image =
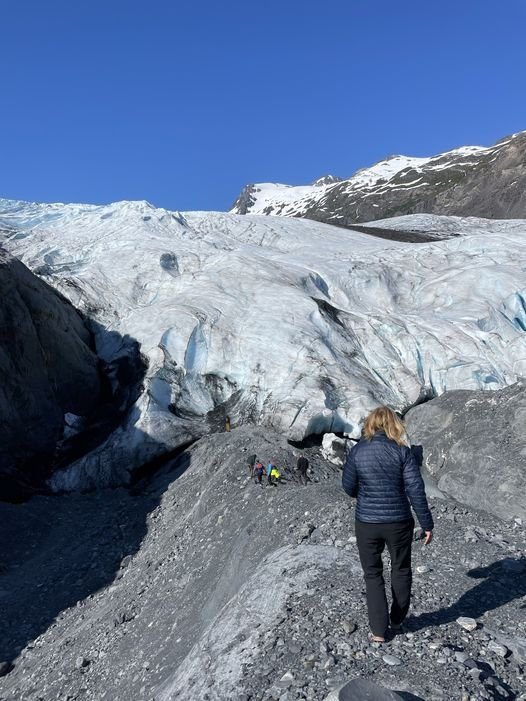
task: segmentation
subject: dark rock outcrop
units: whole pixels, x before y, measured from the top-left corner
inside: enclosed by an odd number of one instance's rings
[[[470,391],[464,390],[450,391],[435,399],[411,409],[406,416],[408,432],[412,443],[423,446],[424,466],[437,483],[439,489],[461,502],[487,511],[507,520],[519,517],[526,520],[526,459],[525,436],[526,414],[526,383],[520,382],[507,388],[496,391]]]
[[[33,274],[20,262],[0,248],[0,367],[1,379],[0,392],[0,499],[15,499],[23,497],[31,488],[41,484],[48,474],[57,443],[63,436],[66,414],[81,416],[90,412],[99,400],[101,389],[97,356],[92,346],[92,337],[82,318],[69,302]]]

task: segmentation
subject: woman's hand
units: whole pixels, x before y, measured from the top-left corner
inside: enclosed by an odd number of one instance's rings
[[[428,545],[432,541],[433,537],[433,532],[431,531],[425,531],[425,534],[424,545]]]

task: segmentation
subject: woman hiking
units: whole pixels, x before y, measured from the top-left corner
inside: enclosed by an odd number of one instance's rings
[[[411,548],[414,526],[410,505],[412,506],[425,533],[425,544],[431,543],[434,523],[427,502],[424,485],[418,466],[409,447],[404,425],[395,413],[385,405],[372,411],[365,420],[362,438],[348,453],[343,473],[342,486],[348,495],[357,499],[355,531],[361,564],[364,574],[369,623],[371,630],[370,639],[374,642],[384,643],[388,628],[399,629],[408,612],[410,601],[412,577],[411,566]],[[390,614],[388,610],[383,573],[382,553],[386,545],[391,557],[391,587],[392,601]]]

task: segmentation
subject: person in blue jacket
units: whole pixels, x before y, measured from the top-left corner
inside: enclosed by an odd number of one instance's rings
[[[267,466],[266,472],[267,476],[267,481],[268,485],[277,486],[275,481],[274,480],[272,475],[272,471],[275,470],[275,465],[274,461],[270,460]]]
[[[411,547],[415,525],[411,511],[411,505],[425,534],[425,545],[431,543],[434,524],[428,505],[422,476],[409,446],[403,422],[390,408],[383,406],[374,410],[365,420],[362,438],[348,453],[343,472],[342,486],[348,495],[357,498],[355,530],[358,549],[366,586],[366,595],[371,638],[375,642],[384,642],[390,624],[392,629],[399,629],[409,610],[412,578],[411,563]],[[392,605],[389,613],[383,575],[382,553],[386,545],[391,557],[391,583]]]

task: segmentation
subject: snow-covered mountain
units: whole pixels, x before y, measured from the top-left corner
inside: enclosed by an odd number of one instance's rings
[[[338,181],[322,178],[307,186],[293,186],[269,183],[247,185],[234,204],[231,212],[241,214],[260,214],[307,218],[342,226],[351,226],[357,223],[415,213],[419,213],[496,218],[526,217],[526,132],[521,132],[503,139],[491,147],[467,146],[431,157],[392,156],[368,168],[362,169],[346,180]]]
[[[98,355],[110,361],[127,350],[123,339],[137,339],[149,363],[144,390],[122,426],[100,448],[53,479],[56,489],[126,481],[128,472],[153,457],[223,426],[227,414],[234,424],[253,422],[272,426],[293,439],[331,430],[357,435],[362,415],[380,401],[404,408],[422,397],[452,388],[499,388],[526,374],[526,223],[425,216],[405,217],[391,224],[401,231],[424,230],[438,239],[427,244],[392,241],[307,220],[206,212],[178,213],[156,208],[145,202],[122,202],[104,206],[74,205],[42,205],[4,200],[0,202],[1,243],[99,324],[96,328]]]

